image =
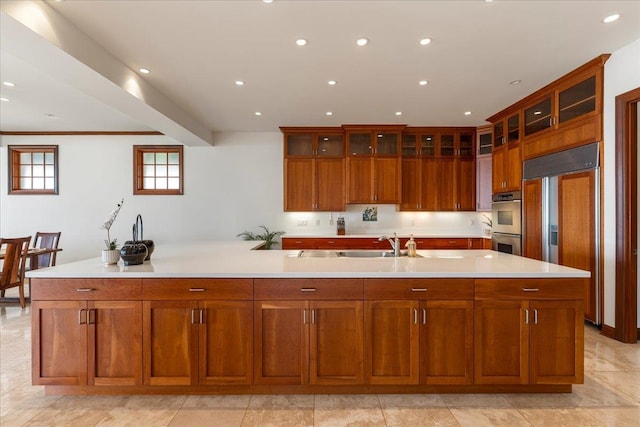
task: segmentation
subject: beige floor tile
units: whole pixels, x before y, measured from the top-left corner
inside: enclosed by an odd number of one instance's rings
[[[244,418],[242,422],[242,427],[251,427],[255,426],[266,427],[302,427],[314,425],[314,413],[313,409],[300,409],[289,408],[285,409],[248,409],[245,414]]]
[[[379,409],[316,409],[314,412],[314,425],[325,427],[339,427],[343,426],[356,427],[361,427],[385,426],[386,424],[382,411]]]
[[[314,395],[255,395],[251,397],[248,408],[251,409],[313,409],[314,405]]]
[[[85,409],[52,409],[48,408],[40,411],[32,418],[22,426],[27,427],[43,427],[48,426],[63,427],[95,427],[110,411],[106,409]]]
[[[610,407],[635,406],[635,404],[625,395],[587,376],[584,384],[573,385],[573,392],[569,395],[571,400],[579,407]]]
[[[143,410],[154,409],[180,409],[187,399],[187,396],[182,395],[170,396],[172,395],[152,396],[148,396],[132,396],[128,397],[124,405],[125,408],[130,409],[139,409]]]
[[[450,410],[461,427],[519,427],[532,426],[516,409],[491,409],[469,408],[454,408]]]
[[[632,408],[588,408],[584,409],[584,412],[590,415],[598,420],[608,427],[638,427],[640,424],[640,407],[634,407]]]
[[[62,396],[51,404],[51,408],[60,410],[83,409],[91,409],[95,410],[102,409],[109,411],[117,407],[124,407],[126,404],[129,398],[128,396]]]
[[[512,404],[507,399],[506,395],[494,394],[446,394],[441,396],[445,405],[450,408],[472,408],[476,407],[485,408],[492,408],[497,409],[512,408]]]
[[[636,372],[596,372],[592,374],[598,381],[604,383],[614,389],[619,391],[632,400],[633,400],[636,405],[640,404],[640,373]]]
[[[315,395],[315,409],[380,409],[380,401],[377,395]]]
[[[534,426],[547,427],[604,427],[603,423],[581,408],[574,408],[572,409],[521,409],[520,411],[525,418]]]
[[[104,427],[112,426],[117,427],[154,427],[167,426],[177,413],[177,409],[142,409],[114,408],[95,426]]]
[[[24,425],[33,418],[37,416],[38,413],[43,410],[39,408],[31,409],[27,409],[15,408],[4,411],[0,415],[0,426],[5,427],[9,427],[22,426]]]
[[[240,427],[245,415],[246,409],[242,408],[234,409],[183,409],[178,410],[178,411],[168,426],[171,427]]]
[[[570,393],[524,393],[522,394],[513,394],[505,395],[508,402],[515,408],[572,408],[578,406],[572,399]]]
[[[246,409],[252,396],[248,395],[216,395],[214,396],[188,396],[181,409],[201,409],[205,408],[210,409]]]
[[[408,395],[400,394],[383,394],[378,396],[382,409],[414,408],[416,409],[445,407],[445,403],[442,396],[438,394],[406,394]]]
[[[460,427],[457,421],[449,409],[443,408],[399,408],[397,409],[383,409],[384,418],[385,418],[387,427],[421,426],[456,427]]]

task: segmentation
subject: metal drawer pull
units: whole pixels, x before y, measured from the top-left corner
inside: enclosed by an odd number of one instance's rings
[[[525,324],[529,324],[529,311],[528,309],[524,309],[525,311]]]
[[[190,288],[189,291],[192,292],[203,292],[207,289],[203,288]]]
[[[538,288],[522,288],[522,291],[527,292],[537,292],[541,290]]]
[[[316,292],[316,288],[301,288],[301,292]]]
[[[411,288],[412,292],[426,292],[429,290],[426,288]]]
[[[91,292],[95,290],[94,288],[77,288],[76,291],[79,292]]]

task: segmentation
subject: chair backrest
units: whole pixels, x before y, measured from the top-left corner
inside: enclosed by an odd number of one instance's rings
[[[0,288],[5,289],[20,285],[24,280],[26,262],[31,236],[21,238],[0,238],[0,251],[4,253],[4,259],[1,273],[0,274]]]
[[[34,243],[34,248],[48,248],[57,249],[61,233],[62,232],[36,232]],[[56,258],[57,252],[53,252],[40,255],[37,257],[38,263],[38,268],[42,268],[54,266],[56,265]],[[33,269],[32,265],[31,269]]]

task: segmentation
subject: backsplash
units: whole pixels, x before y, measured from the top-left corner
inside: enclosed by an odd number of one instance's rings
[[[487,226],[482,222],[487,220],[483,215],[490,216],[488,212],[401,212],[397,211],[395,205],[348,205],[346,211],[334,213],[326,212],[289,212],[284,214],[284,231],[289,235],[335,235],[337,218],[342,216],[345,220],[346,235],[361,234],[376,234],[391,233],[395,231],[404,233],[431,234],[480,235]],[[377,207],[376,221],[365,221],[362,216],[365,211],[369,212],[372,207]]]

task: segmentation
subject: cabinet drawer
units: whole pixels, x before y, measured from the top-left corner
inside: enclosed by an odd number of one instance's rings
[[[142,279],[39,279],[33,278],[31,281],[31,296],[33,301],[42,300],[140,300],[142,297]]]
[[[145,300],[214,300],[218,299],[231,300],[251,300],[253,296],[252,279],[229,279],[189,278],[185,279],[161,278],[159,279],[143,279],[143,295]]]
[[[552,299],[566,299],[577,300],[584,299],[589,281],[587,278],[582,279],[570,278],[565,279],[561,278],[552,278],[548,279],[475,279],[475,299],[487,299],[526,300],[533,299],[537,300]]]
[[[469,239],[465,238],[451,238],[445,239],[441,238],[436,240],[436,249],[469,249]]]
[[[366,300],[381,299],[423,300],[432,299],[451,299],[472,300],[474,295],[473,288],[473,279],[365,279],[364,285],[365,297]]]
[[[363,296],[363,279],[255,279],[254,284],[254,292],[255,300],[362,300]]]
[[[311,238],[288,238],[282,237],[282,250],[301,249],[316,249],[316,243],[315,239]]]

